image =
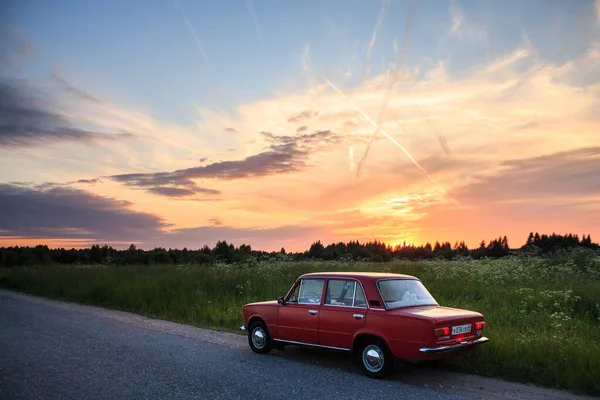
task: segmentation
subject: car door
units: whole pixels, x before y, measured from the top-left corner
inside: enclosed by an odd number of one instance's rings
[[[294,342],[318,345],[319,314],[324,288],[325,279],[302,279],[292,291],[289,297],[284,304],[279,307],[278,329],[278,335],[277,339]]]
[[[350,349],[355,332],[364,327],[366,320],[368,310],[363,290],[361,284],[355,280],[333,279],[328,279],[326,288],[325,301],[321,307],[319,321],[319,345],[345,349]]]

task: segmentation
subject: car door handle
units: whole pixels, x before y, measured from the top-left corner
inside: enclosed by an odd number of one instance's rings
[[[356,319],[363,319],[364,317],[364,315],[360,314],[353,314],[353,317]]]
[[[315,315],[319,312],[316,310],[309,310],[308,313],[312,315]]]

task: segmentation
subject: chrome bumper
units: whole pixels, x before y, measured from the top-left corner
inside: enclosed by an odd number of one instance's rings
[[[241,326],[240,329],[242,331],[246,331],[247,330],[245,326]]]
[[[475,340],[469,341],[465,341],[452,345],[443,346],[432,348],[421,348],[419,351],[424,354],[433,354],[451,351],[458,350],[476,345],[485,343],[489,341],[489,338],[485,337],[480,338]]]

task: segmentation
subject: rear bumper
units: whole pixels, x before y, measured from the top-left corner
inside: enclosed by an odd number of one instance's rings
[[[476,345],[485,343],[489,341],[489,338],[485,337],[480,338],[475,340],[469,341],[465,341],[452,345],[443,346],[431,348],[419,348],[420,353],[425,354],[435,354],[453,351],[459,350],[471,347]]]

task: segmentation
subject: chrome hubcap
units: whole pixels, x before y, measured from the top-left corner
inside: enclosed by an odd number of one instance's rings
[[[258,349],[261,349],[265,347],[266,343],[266,335],[262,327],[258,327],[253,330],[252,335],[252,341],[253,345]]]
[[[384,355],[382,351],[378,346],[374,345],[368,345],[363,351],[362,357],[364,366],[368,371],[373,372],[379,372],[383,368],[384,362]]]

